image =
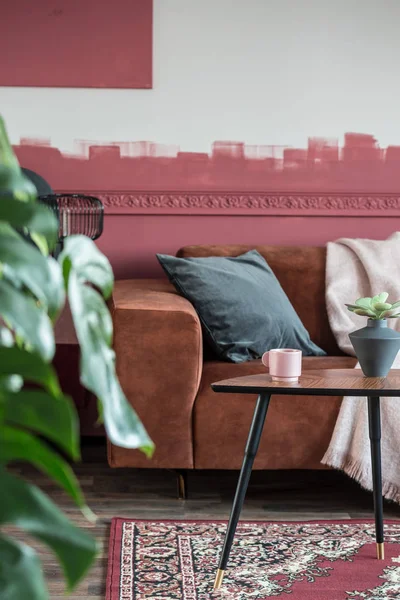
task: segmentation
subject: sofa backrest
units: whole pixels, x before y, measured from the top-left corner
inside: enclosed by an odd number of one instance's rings
[[[297,313],[310,334],[312,340],[330,355],[341,355],[329,325],[325,301],[325,277],[326,247],[307,247],[297,246],[289,247],[264,245],[260,246],[240,245],[195,245],[183,247],[178,251],[177,256],[182,257],[237,256],[255,248],[266,260],[275,274],[294,307]]]

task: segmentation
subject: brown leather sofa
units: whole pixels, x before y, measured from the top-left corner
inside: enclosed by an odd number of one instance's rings
[[[216,360],[204,349],[200,322],[192,305],[177,293],[167,278],[155,280],[125,280],[116,282],[112,300],[112,309],[115,332],[114,343],[119,378],[127,397],[139,414],[156,445],[154,457],[150,461],[139,451],[120,448],[108,442],[108,460],[111,467],[133,467],[182,469],[239,469],[256,399],[252,396],[214,393],[209,385],[217,380],[266,372],[260,360],[236,364]],[[329,443],[341,402],[341,397],[273,396],[254,469],[323,469],[320,461]],[[303,357],[303,369],[328,368],[353,368],[356,360],[340,352],[330,329],[325,306],[325,267],[326,249],[321,247],[292,247],[256,246],[257,250],[266,258],[313,340],[328,353],[326,357]],[[236,256],[249,250],[252,246],[189,246],[178,251],[179,257]]]

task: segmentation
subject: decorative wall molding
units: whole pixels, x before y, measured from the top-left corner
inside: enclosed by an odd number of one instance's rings
[[[104,204],[108,214],[170,214],[193,215],[197,214],[210,215],[252,215],[321,216],[379,216],[383,217],[400,216],[400,194],[386,193],[318,193],[274,192],[269,193],[249,192],[190,192],[170,191],[166,192],[122,191],[91,191],[90,193],[100,198]]]

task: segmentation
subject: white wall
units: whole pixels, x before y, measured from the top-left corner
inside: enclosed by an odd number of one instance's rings
[[[382,146],[400,142],[400,120],[399,116],[400,0],[154,0],[154,90],[114,90],[26,88],[0,88],[0,111],[6,119],[12,142],[18,142],[20,136],[49,137],[54,145],[66,150],[72,150],[74,139],[90,139],[102,141],[151,140],[167,144],[179,144],[182,150],[208,151],[213,140],[238,140],[253,144],[281,144],[306,146],[308,135],[341,138],[346,130],[375,134]]]

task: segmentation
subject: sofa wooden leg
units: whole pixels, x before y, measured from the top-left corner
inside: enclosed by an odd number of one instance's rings
[[[187,493],[187,475],[186,471],[179,471],[177,469],[176,473],[177,479],[177,493],[178,499],[182,500],[186,500],[188,496]]]

